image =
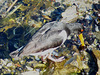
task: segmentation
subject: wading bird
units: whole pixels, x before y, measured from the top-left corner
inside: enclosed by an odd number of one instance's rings
[[[40,28],[32,37],[28,43],[28,44],[24,46],[19,49],[18,49],[15,51],[10,53],[10,55],[11,57],[16,59],[21,58],[24,56],[30,56],[28,55],[38,56],[42,56],[44,60],[46,58],[47,58],[55,62],[60,62],[64,60],[64,56],[61,57],[57,59],[54,59],[51,55],[53,51],[63,44],[64,44],[64,43],[72,33],[77,34],[81,34],[78,36],[82,37],[80,39],[82,43],[83,46],[84,44],[83,38],[81,32],[83,29],[82,25],[79,23],[66,23],[54,21],[52,22],[47,23]]]

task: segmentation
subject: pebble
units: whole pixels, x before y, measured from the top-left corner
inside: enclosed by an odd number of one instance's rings
[[[36,69],[37,72],[40,72],[40,69]]]
[[[0,59],[0,60],[2,64],[2,66],[7,64],[7,62],[2,59]]]
[[[39,75],[39,72],[35,71],[29,71],[21,73],[23,75]]]
[[[98,32],[99,32],[99,28],[95,23],[95,31]]]
[[[34,69],[28,66],[25,67],[30,71],[31,71],[33,70]]]
[[[7,67],[15,66],[11,63],[9,63],[8,62]]]
[[[88,20],[92,20],[92,17],[90,15],[86,15],[85,19]]]
[[[0,63],[0,69],[2,69],[2,65]]]
[[[54,5],[56,7],[60,6],[60,3],[59,2],[55,2]]]

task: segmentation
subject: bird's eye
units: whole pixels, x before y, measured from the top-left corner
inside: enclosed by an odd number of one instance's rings
[[[85,30],[81,29],[81,33],[82,32]]]

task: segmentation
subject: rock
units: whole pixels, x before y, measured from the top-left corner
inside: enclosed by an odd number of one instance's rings
[[[77,59],[71,62],[70,64],[77,67],[77,68],[82,69],[83,68],[82,65],[81,57],[77,55]]]
[[[98,32],[94,32],[94,34],[99,41],[100,41],[100,31]]]
[[[100,1],[98,0],[93,0],[93,3],[98,3]]]
[[[100,51],[98,50],[92,49],[94,50],[92,50],[97,59],[99,59],[100,61]]]
[[[9,63],[5,66],[10,67],[15,65],[11,63]]]
[[[63,11],[64,13],[65,9],[66,8],[60,7],[56,9],[52,12],[50,16],[51,16],[53,22],[54,21],[58,21],[63,17],[61,15]]]
[[[0,63],[0,69],[2,69],[2,65]]]
[[[63,17],[61,20],[61,22],[65,22],[68,23],[74,21],[72,20],[77,20],[78,18],[76,7],[74,4],[73,6],[69,7],[65,10],[66,11],[62,13],[62,17]]]
[[[5,61],[2,59],[0,59],[0,62],[2,65],[3,66],[7,64],[7,61]]]
[[[55,2],[61,2],[63,0],[55,0]]]
[[[92,17],[89,15],[87,13],[85,19],[88,20],[92,20]]]
[[[98,59],[97,58],[98,70],[97,75],[100,75],[100,60]]]
[[[44,64],[38,64],[34,65],[34,68],[45,68],[47,66]]]
[[[51,19],[50,17],[46,15],[42,15],[43,18],[48,20],[52,20]]]
[[[18,38],[22,36],[21,35],[24,33],[24,29],[21,25],[20,27],[16,27],[13,31],[13,33],[15,36],[16,34]]]
[[[29,71],[21,73],[21,75],[39,75],[39,72],[33,71]]]
[[[46,5],[44,3],[43,6],[40,7],[40,11],[41,10],[45,9],[44,10],[46,9]]]
[[[60,6],[60,3],[59,2],[55,2],[54,5],[56,7]]]
[[[30,71],[31,71],[33,70],[34,69],[28,66],[25,67]]]
[[[0,0],[0,16],[5,17],[6,15],[6,9],[10,6],[8,6],[10,1],[11,4],[12,2],[12,0]]]
[[[50,15],[55,9],[53,7],[49,7],[46,11],[42,11],[43,14]]]
[[[29,26],[31,26],[36,28],[40,28],[42,26],[42,22],[40,21],[38,22],[34,20],[32,20],[28,22]]]
[[[76,67],[69,64],[65,67],[63,68],[56,68],[53,73],[52,75],[76,75],[77,73],[81,73],[80,72],[79,68]],[[48,75],[50,75],[49,73]],[[72,74],[73,73],[75,74]]]
[[[7,41],[7,37],[6,33],[2,32],[0,32],[0,52],[1,54],[1,49],[5,48],[6,46]]]
[[[40,69],[36,69],[37,72],[40,72]]]
[[[96,59],[94,60],[97,60],[98,70],[97,75],[100,75],[100,51],[98,50],[93,49],[93,51],[92,49],[94,56],[95,54]]]

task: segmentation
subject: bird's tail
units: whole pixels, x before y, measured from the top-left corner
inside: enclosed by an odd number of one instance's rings
[[[19,51],[17,50],[15,51],[14,51],[9,54],[11,57],[12,58],[13,58],[16,59],[14,58],[18,59],[18,57]]]
[[[9,54],[11,57],[11,58],[15,58],[13,59],[18,60],[20,58],[19,55],[20,52],[23,48],[23,46],[21,47],[15,51],[14,51]]]

